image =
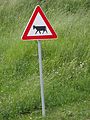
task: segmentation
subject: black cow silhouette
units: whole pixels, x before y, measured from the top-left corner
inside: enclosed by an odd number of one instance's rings
[[[42,33],[43,35],[45,31],[47,33],[48,33],[46,27],[47,26],[37,26],[33,25],[33,29],[36,29],[37,30],[35,34],[37,34],[39,31],[40,35],[42,30],[44,32]]]

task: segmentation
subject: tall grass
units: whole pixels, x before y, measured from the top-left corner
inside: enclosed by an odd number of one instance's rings
[[[50,21],[56,31],[58,35],[58,39],[54,41],[42,41],[43,66],[43,70],[45,86],[45,96],[46,110],[49,115],[49,109],[51,109],[51,114],[48,119],[53,119],[54,116],[52,116],[53,112],[52,109],[57,107],[59,112],[60,111],[64,110],[65,105],[67,106],[71,104],[79,111],[78,107],[74,105],[79,103],[79,108],[83,102],[87,101],[88,106],[90,96],[89,95],[90,90],[89,86],[90,82],[90,43],[89,39],[90,39],[89,33],[90,29],[90,21],[89,0],[69,0],[71,1],[63,0],[55,0],[57,1],[49,0],[46,2],[43,0],[40,2],[36,2],[36,0],[26,0],[28,1],[22,0],[8,0],[2,1],[0,0],[0,114],[1,120],[16,119],[18,115],[25,115],[33,113],[35,111],[41,110],[41,101],[40,94],[39,75],[38,62],[37,45],[37,41],[31,42],[25,42],[21,41],[21,35],[35,6],[40,3]],[[67,116],[67,112],[65,112],[65,119],[70,119]],[[55,115],[58,116],[54,119],[59,119],[58,113],[57,111]],[[85,116],[81,115],[81,119],[87,117],[86,113]],[[20,118],[29,120],[29,118],[24,118]],[[79,115],[76,115],[76,120]],[[62,110],[59,108],[61,106]],[[39,120],[40,118],[36,118]],[[89,113],[89,111],[86,112]]]

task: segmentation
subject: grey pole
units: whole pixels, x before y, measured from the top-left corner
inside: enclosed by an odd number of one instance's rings
[[[41,45],[41,41],[38,40],[38,52],[39,58],[39,62],[40,76],[40,82],[41,90],[41,94],[42,108],[42,116],[45,117],[45,106],[44,93],[44,86],[43,75],[42,71],[43,73],[42,68],[42,58]]]

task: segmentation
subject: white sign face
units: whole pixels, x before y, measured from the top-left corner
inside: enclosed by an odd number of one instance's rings
[[[30,30],[28,34],[28,36],[39,36],[48,35],[52,35],[52,34],[49,29],[45,22],[44,21],[41,15],[38,13],[35,19],[33,24],[32,25]],[[40,29],[41,27],[41,31]],[[40,30],[40,31],[39,32],[39,30]]]

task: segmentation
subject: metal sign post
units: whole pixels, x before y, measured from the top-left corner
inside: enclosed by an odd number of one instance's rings
[[[42,66],[42,58],[41,45],[41,41],[38,40],[38,52],[39,58],[39,62],[40,76],[40,82],[41,90],[41,94],[42,108],[42,116],[45,117],[45,106],[44,93],[44,83],[43,79]]]

